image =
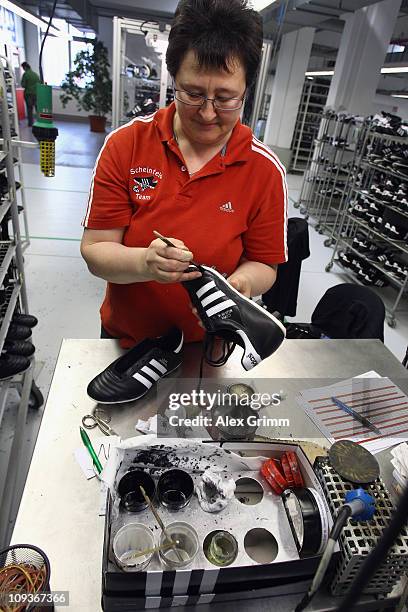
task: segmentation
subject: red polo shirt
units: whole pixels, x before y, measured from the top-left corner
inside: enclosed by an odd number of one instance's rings
[[[147,247],[154,238],[153,229],[164,235],[182,240],[193,253],[194,259],[229,275],[236,269],[242,255],[251,260],[268,264],[276,264],[286,261],[287,191],[284,167],[273,152],[254,137],[250,129],[238,122],[234,128],[224,154],[218,154],[190,178],[173,133],[174,103],[152,115],[135,119],[108,135],[97,159],[93,174],[87,211],[83,223],[86,228],[99,230],[126,227],[123,242],[128,247]],[[162,284],[155,282],[143,282],[126,285],[109,283],[101,311],[102,324],[109,333],[120,338],[123,347],[128,347],[145,338],[161,335],[174,325],[182,329],[187,342],[201,340],[203,332],[191,310],[188,294],[180,283]]]

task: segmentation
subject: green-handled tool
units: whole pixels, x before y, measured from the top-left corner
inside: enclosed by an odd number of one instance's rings
[[[32,132],[40,144],[40,164],[41,170],[46,177],[51,177],[55,176],[55,141],[58,135],[58,129],[53,125],[52,104],[52,90],[51,86],[38,83],[36,89],[37,101],[36,105],[38,110],[37,119],[33,126]]]
[[[81,427],[80,428],[80,432],[82,440],[90,455],[92,459],[98,473],[99,474],[102,472],[103,468],[101,463],[99,459],[85,430]]]

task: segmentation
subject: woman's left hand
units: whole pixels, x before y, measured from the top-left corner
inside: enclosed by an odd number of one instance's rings
[[[244,274],[237,272],[239,273],[234,273],[226,280],[231,284],[233,288],[246,297],[251,297],[251,283],[248,277]]]
[[[234,273],[227,279],[230,284],[240,293],[246,297],[251,297],[251,283],[249,279],[245,274],[239,273],[236,274]],[[197,318],[200,326],[205,329],[202,323],[197,310],[191,305],[192,311]]]

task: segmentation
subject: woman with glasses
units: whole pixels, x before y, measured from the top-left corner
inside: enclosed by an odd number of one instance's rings
[[[96,162],[85,220],[81,251],[92,273],[108,281],[106,296],[101,308],[102,336],[120,338],[122,347],[130,347],[144,338],[162,335],[172,326],[182,328],[186,341],[199,341],[203,335],[181,282],[199,277],[201,272],[187,270],[191,260],[218,268],[236,289],[248,297],[265,293],[275,282],[277,265],[287,259],[286,234],[286,216],[287,192],[284,168],[274,153],[254,136],[240,120],[246,92],[255,81],[263,43],[261,17],[245,0],[180,0],[170,34],[166,60],[173,83],[175,101],[170,106],[151,115],[136,118],[108,136]],[[175,247],[168,246],[153,234],[155,230],[170,239]]]

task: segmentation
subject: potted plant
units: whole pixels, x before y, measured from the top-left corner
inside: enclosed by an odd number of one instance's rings
[[[105,132],[106,116],[111,110],[112,104],[112,83],[109,70],[108,50],[102,42],[95,39],[91,50],[79,51],[74,61],[74,70],[67,73],[65,79],[61,85],[62,92],[60,98],[64,108],[69,101],[73,99],[77,100],[77,108],[89,112],[90,128],[92,132]]]

